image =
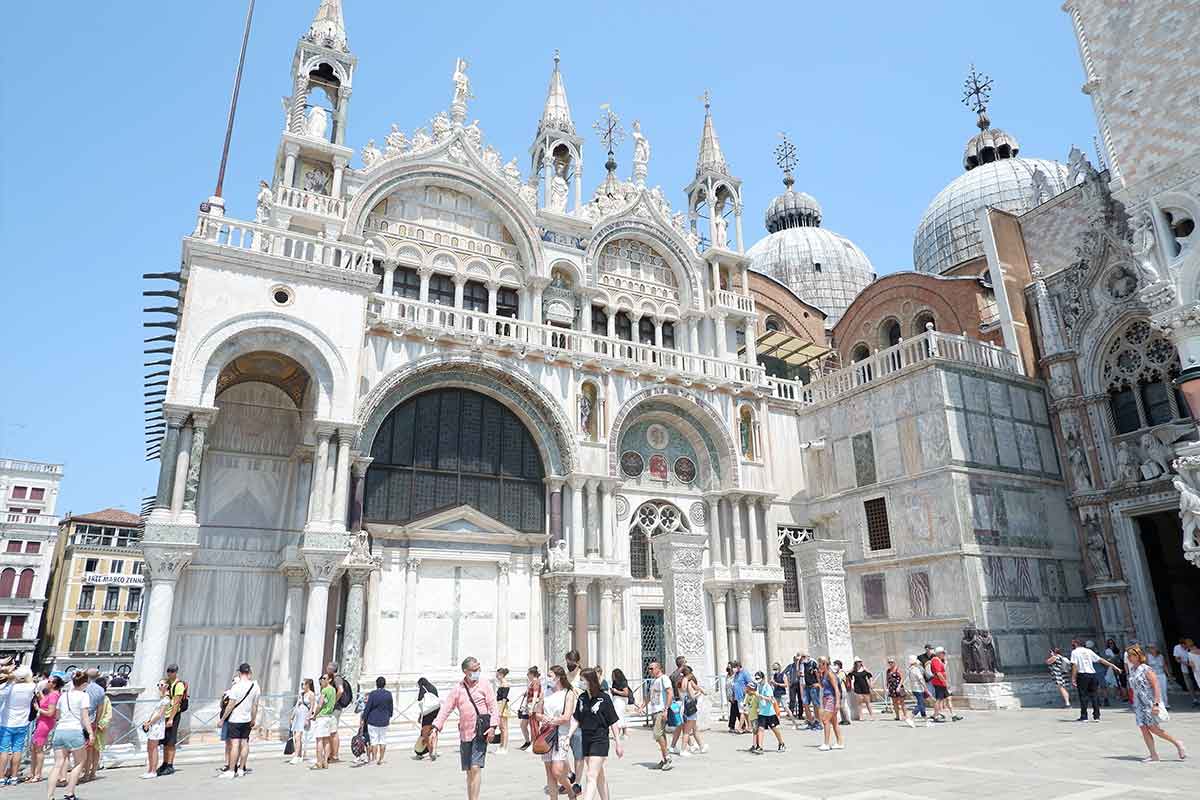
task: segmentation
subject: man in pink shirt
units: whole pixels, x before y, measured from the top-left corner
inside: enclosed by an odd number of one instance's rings
[[[431,735],[430,749],[436,751],[437,740],[450,713],[457,710],[461,766],[462,770],[467,773],[467,800],[478,800],[481,782],[481,771],[484,766],[488,746],[499,718],[494,688],[488,681],[482,679],[479,662],[474,657],[468,657],[462,662],[463,680],[454,686],[447,698],[442,702],[441,709],[433,723]]]

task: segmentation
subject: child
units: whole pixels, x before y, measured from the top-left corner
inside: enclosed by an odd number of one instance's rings
[[[757,694],[758,704],[758,711],[755,724],[754,741],[751,751],[760,754],[764,753],[762,746],[763,730],[772,730],[777,741],[777,750],[783,753],[786,749],[779,726],[779,707],[773,693],[767,691]],[[756,673],[756,679],[761,686],[765,677],[762,673]]]
[[[760,706],[760,700],[757,689],[757,683],[753,682],[747,684],[742,707],[742,717],[746,722],[747,728],[754,733],[754,741],[748,752],[756,753],[759,751],[760,734],[757,727],[757,722]]]

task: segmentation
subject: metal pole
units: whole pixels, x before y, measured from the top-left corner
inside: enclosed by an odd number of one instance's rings
[[[218,176],[214,193],[214,197],[222,197],[223,183],[234,124],[236,110],[252,19],[255,4],[255,0],[249,0],[239,58],[234,82]]]

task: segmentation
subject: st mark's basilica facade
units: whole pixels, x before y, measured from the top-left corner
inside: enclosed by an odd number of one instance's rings
[[[980,131],[967,142],[962,174],[932,201],[914,243],[914,269],[877,278],[868,257],[846,237],[821,227],[821,204],[793,186],[791,154],[781,149],[785,188],[766,210],[767,235],[759,237],[706,101],[695,167],[676,209],[650,180],[651,142],[635,123],[623,149],[615,117],[605,119],[598,149],[573,118],[557,56],[526,159],[502,156],[469,117],[470,65],[459,59],[447,88],[450,106],[416,129],[396,126],[354,152],[346,139],[356,69],[339,0],[324,0],[297,46],[272,180],[261,187],[254,222],[227,217],[221,197],[210,198],[183,244],[178,307],[158,345],[169,366],[161,435],[152,445],[163,466],[144,538],[150,586],[134,679],[150,686],[168,661],[182,664],[197,698],[216,696],[233,665],[249,660],[268,691],[288,692],[332,658],[350,675],[445,676],[469,653],[489,667],[554,663],[572,646],[589,662],[639,675],[647,661],[683,655],[707,677],[733,658],[758,667],[801,650],[876,663],[934,640],[947,645],[956,681],[973,667],[961,659],[965,628],[987,630],[1007,677],[975,698],[984,704],[1041,691],[1046,648],[1081,633],[1161,640],[1196,618],[1180,544],[1179,498],[1192,479],[1174,458],[1194,432],[1180,358],[1197,292],[1175,278],[1196,268],[1185,222],[1196,218],[1196,135],[1152,169],[1182,169],[1167,207],[1123,197],[1115,161],[1141,151],[1098,111],[1113,167],[1030,158],[986,116],[987,81],[971,96]],[[1089,23],[1101,38],[1117,28],[1106,2],[1069,2],[1086,62]],[[1149,21],[1133,20],[1145,40],[1128,46],[1169,48]],[[1172,329],[1153,322],[1172,307],[1181,321]],[[1162,612],[1170,592],[1193,610]]]

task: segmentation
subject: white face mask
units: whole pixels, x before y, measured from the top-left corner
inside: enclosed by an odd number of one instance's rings
[[[468,679],[473,682],[478,682],[481,676],[481,671],[477,671],[472,672],[468,673]]]

